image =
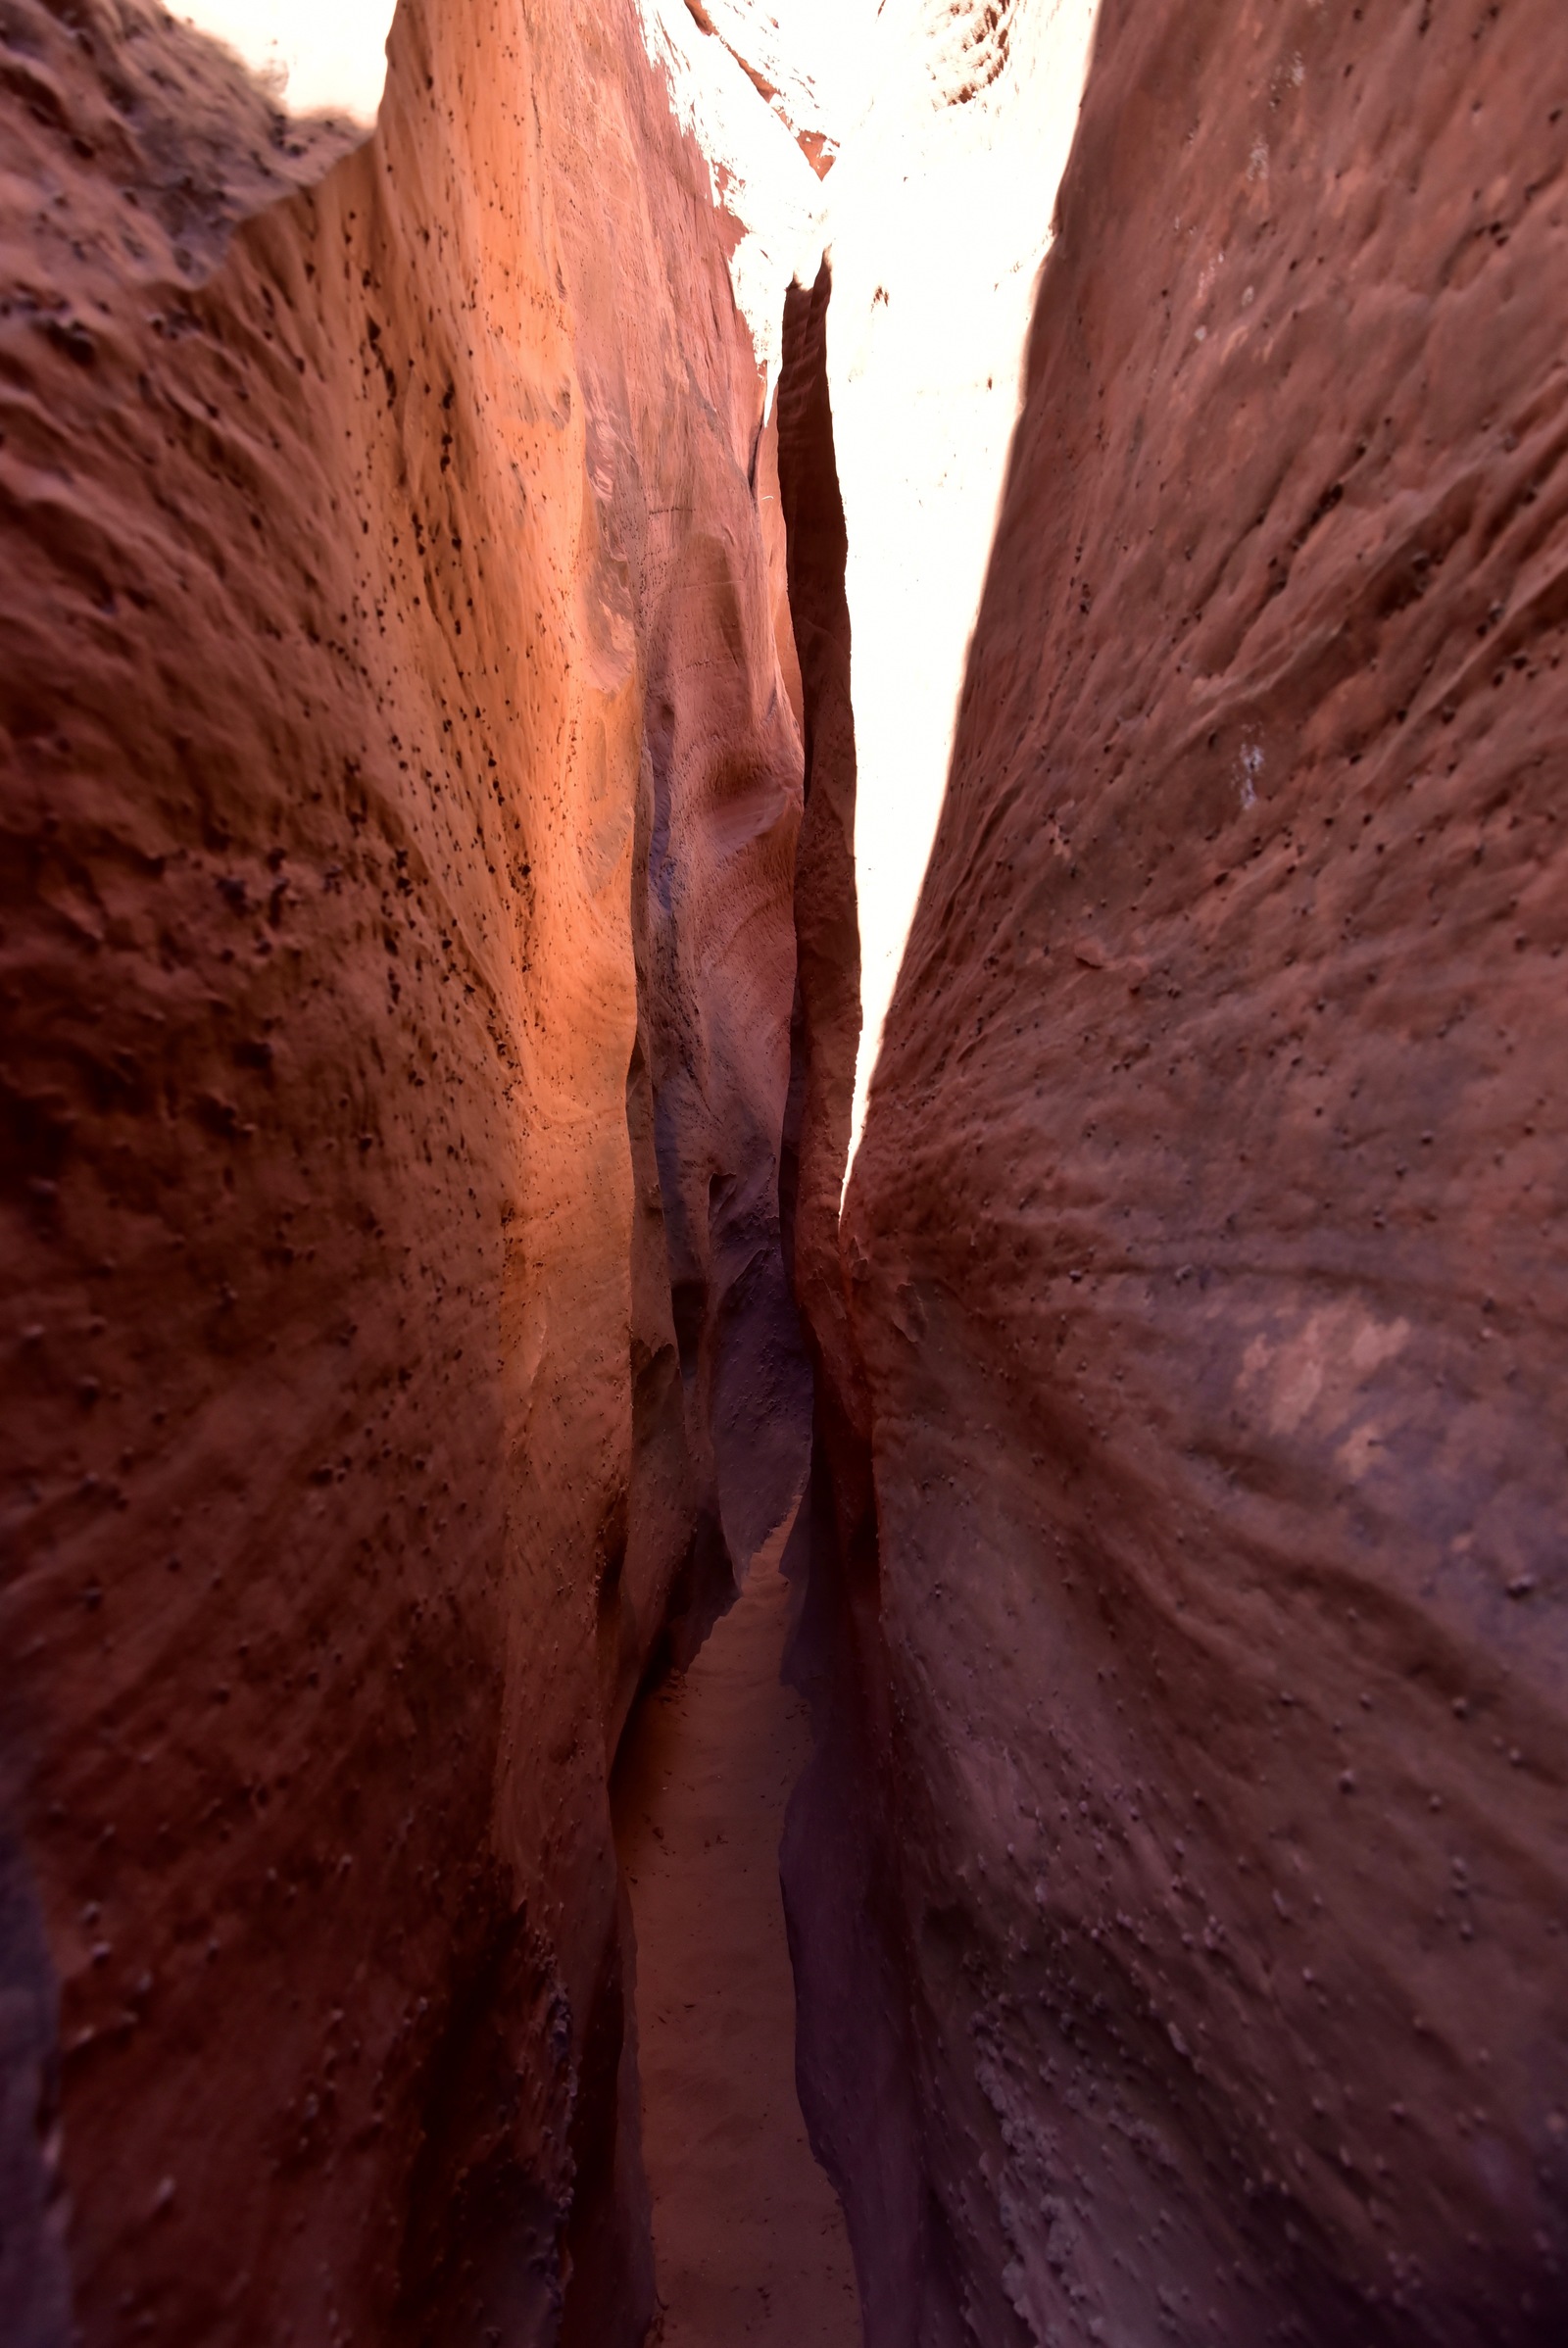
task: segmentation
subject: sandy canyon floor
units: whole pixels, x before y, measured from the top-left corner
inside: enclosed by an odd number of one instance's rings
[[[809,1750],[805,1705],[780,1680],[790,1588],[777,1568],[775,1540],[754,1567],[740,1600],[712,1633],[688,1674],[673,1676],[645,1701],[614,1782],[616,1834],[634,1912],[640,2066],[663,2348],[733,2348],[740,2340],[793,2348],[854,2348],[861,2336],[852,2260],[840,2206],[808,2144],[794,2083],[795,2005],[776,1858],[786,1802]]]

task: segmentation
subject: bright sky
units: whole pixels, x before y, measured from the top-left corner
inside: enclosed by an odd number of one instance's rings
[[[858,1146],[877,1046],[917,901],[944,794],[957,704],[1020,397],[1023,347],[1086,72],[1096,0],[1016,0],[1005,70],[963,104],[951,100],[973,67],[953,57],[952,10],[923,0],[890,0],[876,21],[871,102],[827,182],[834,287],[827,338],[836,446],[848,526],[853,692],[858,767],[856,849],[861,933],[863,1020],[851,1149]]]
[[[838,141],[848,135],[869,101],[878,0],[706,0],[707,11],[721,34],[763,76],[778,87],[795,120],[804,126],[823,128]]]
[[[696,34],[684,0],[640,0],[653,50],[661,32],[678,105],[725,175],[725,202],[753,231],[735,258],[736,292],[760,353],[775,366],[780,294],[792,270],[808,281],[827,246],[835,274],[827,342],[837,456],[848,527],[854,703],[858,767],[856,849],[862,958],[862,1034],[853,1125],[858,1145],[878,1042],[920,890],[945,789],[956,711],[1018,404],[1023,342],[1085,75],[1096,0],[1018,0],[1005,19],[1007,50],[988,45],[983,11],[945,0],[706,0],[713,21],[751,64],[840,143],[838,162],[817,187],[759,134],[772,121],[715,41]]]
[[[395,10],[395,0],[171,0],[172,13],[226,43],[255,72],[267,78],[279,101],[295,114],[333,113],[371,125],[377,115],[385,77],[385,44]]]

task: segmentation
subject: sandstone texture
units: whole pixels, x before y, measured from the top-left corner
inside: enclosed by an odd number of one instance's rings
[[[692,1646],[799,1489],[806,1401],[777,1244],[776,1169],[787,1080],[802,746],[778,656],[782,582],[760,382],[701,157],[676,129],[630,7],[402,6],[378,129],[366,145],[282,122],[212,46],[140,0],[9,0],[0,19],[0,821],[4,826],[4,1542],[0,1810],[0,2294],[23,2342],[634,2341],[654,2311],[607,1764],[644,1672]]]
[[[851,689],[851,628],[844,587],[847,540],[836,467],[825,355],[832,273],[825,260],[810,290],[793,284],[785,298],[782,368],[776,409],[778,477],[787,547],[786,575],[803,712],[805,809],[797,846],[794,910],[796,958],[789,1090],[780,1176],[783,1248],[794,1295],[806,1304],[820,1387],[823,1346],[843,1348],[837,1242],[839,1207],[850,1136],[849,1103],[859,1033],[859,967],[854,841],[857,766]]]
[[[1347,10],[1250,0],[1106,1],[1031,330],[1025,398],[969,663],[949,788],[846,1198],[836,1284],[802,1283],[819,1371],[810,1574],[799,1667],[817,1695],[820,1751],[790,1817],[788,1890],[801,1956],[803,2098],[819,2146],[845,2189],[872,2348],[923,2343],[1545,2348],[1568,2330],[1564,1328],[1562,1018],[1568,723],[1568,69],[1553,0]]]

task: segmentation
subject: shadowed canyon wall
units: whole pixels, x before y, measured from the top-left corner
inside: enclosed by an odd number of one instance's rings
[[[873,524],[912,420],[979,413],[986,359],[1047,219],[990,233],[941,189],[1029,185],[1007,139],[1058,153],[1082,0],[854,11],[889,69],[846,171],[842,285],[859,340],[836,361],[827,270],[784,300],[776,440],[738,315],[796,234],[828,217],[789,122],[685,11],[684,50],[722,57],[730,100],[761,110],[779,188],[746,190],[680,134],[634,1],[404,0],[375,135],[291,122],[153,0],[0,0],[0,2309],[24,2348],[143,2338],[631,2348],[658,2322],[609,1773],[640,1687],[686,1663],[809,1479],[786,1561],[815,1754],[792,1801],[782,1856],[800,2008],[798,2078],[817,2154],[845,2198],[869,2348],[1554,2348],[1567,2328],[1562,1088],[1553,1084],[1568,879],[1568,71],[1556,0],[1103,0],[968,664],[947,794],[840,1214],[863,1002],[855,848],[866,803],[897,812],[896,728],[853,725],[847,510]],[[922,354],[911,217],[978,240],[970,328]],[[997,415],[921,509],[964,505]],[[907,510],[849,580],[899,573]],[[878,200],[903,208],[900,275],[876,252]]]
[[[1343,9],[1244,0],[1106,1],[1032,326],[1025,387],[940,825],[846,1197],[836,1281],[795,1260],[818,1367],[809,1590],[796,1662],[816,1700],[819,1751],[790,1815],[786,1872],[802,1990],[802,2093],[819,2149],[845,2190],[871,2343],[1540,2345],[1568,2327],[1568,2071],[1564,1881],[1564,1140],[1559,1050],[1568,884],[1562,826],[1568,717],[1568,71],[1552,0]]]
[[[629,7],[403,6],[377,132],[364,147],[281,122],[219,53],[139,0],[10,0],[0,19],[4,159],[0,378],[6,1199],[3,1946],[0,2281],[13,2340],[257,2342],[638,2340],[654,2312],[606,1768],[638,1682],[662,1648],[687,1654],[798,1489],[806,1399],[776,1239],[802,752],[774,634],[783,590],[759,380],[700,157],[677,133]]]

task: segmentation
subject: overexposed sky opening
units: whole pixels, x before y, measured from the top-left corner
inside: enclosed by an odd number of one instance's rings
[[[264,81],[276,103],[295,115],[333,114],[371,127],[376,120],[385,81],[385,46],[397,0],[172,0],[172,14],[224,43]]]
[[[1005,462],[1020,404],[1022,361],[1037,281],[1080,104],[1097,0],[1021,0],[1002,17],[1006,48],[962,34],[984,19],[916,0],[891,0],[878,19],[871,100],[828,183],[834,290],[829,325],[829,376],[848,534],[858,783],[856,852],[862,953],[862,1018],[851,1150],[858,1146],[872,1070],[940,814],[968,648],[995,530]]]
[[[721,153],[706,116],[710,82],[732,85],[721,152],[724,202],[753,230],[737,259],[736,296],[772,371],[783,290],[792,271],[808,282],[827,247],[835,275],[827,340],[836,448],[848,528],[854,704],[858,766],[856,848],[862,961],[862,1019],[851,1152],[858,1145],[870,1077],[941,809],[966,656],[994,532],[1005,460],[1018,411],[1022,357],[1035,291],[1085,80],[1097,0],[1019,0],[1002,10],[928,0],[704,0],[716,31],[779,91],[778,107],[830,139],[837,158],[824,181],[803,182],[778,146],[791,215],[776,207],[770,172],[752,161],[764,105],[716,38],[697,34],[687,0],[640,0],[647,26],[663,29],[677,103],[711,159]]]

